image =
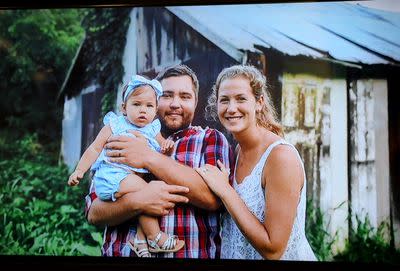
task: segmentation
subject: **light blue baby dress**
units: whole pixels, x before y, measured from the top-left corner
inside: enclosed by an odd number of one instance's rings
[[[128,175],[132,173],[132,171],[142,173],[148,173],[148,170],[141,168],[135,168],[122,164],[109,162],[108,158],[105,154],[105,150],[104,148],[96,161],[90,169],[95,171],[94,180],[96,195],[102,200],[107,201],[111,200],[116,201],[114,194],[119,191],[120,182]],[[127,131],[132,130],[141,132],[146,138],[150,147],[154,150],[160,152],[160,146],[155,139],[156,135],[160,132],[161,126],[160,120],[156,119],[151,123],[143,127],[139,127],[129,122],[125,116],[117,116],[114,112],[110,112],[105,115],[103,121],[104,125],[110,125],[113,135],[124,135],[136,137]]]

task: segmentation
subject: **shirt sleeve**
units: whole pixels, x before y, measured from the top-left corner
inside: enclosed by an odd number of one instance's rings
[[[98,197],[97,196],[95,192],[94,183],[92,178],[91,183],[89,189],[89,193],[85,198],[85,206],[84,213],[87,220],[88,218],[88,213],[94,200]]]
[[[204,158],[205,164],[209,164],[217,166],[217,160],[220,160],[229,171],[230,172],[229,179],[231,186],[233,182],[234,164],[234,155],[233,150],[225,136],[219,131],[214,129],[207,129],[205,139],[205,143]]]

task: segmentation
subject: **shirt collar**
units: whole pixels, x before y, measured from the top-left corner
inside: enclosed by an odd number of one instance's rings
[[[197,130],[195,129],[190,125],[189,127],[183,129],[176,132],[169,137],[172,138],[173,141],[175,141],[181,138],[186,137],[193,135],[197,133]]]

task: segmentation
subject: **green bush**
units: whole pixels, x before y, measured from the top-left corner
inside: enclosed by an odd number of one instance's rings
[[[318,260],[323,261],[329,261],[333,259],[332,251],[332,247],[335,241],[336,241],[337,235],[333,237],[325,230],[329,227],[329,223],[325,222],[324,215],[320,208],[317,207],[312,199],[307,200],[306,225],[306,235],[309,242]]]
[[[354,229],[350,229],[349,237],[346,241],[344,250],[333,257],[335,261],[357,262],[384,263],[396,264],[400,264],[400,250],[396,250],[386,239],[386,233],[390,231],[389,223],[383,222],[375,229],[371,224],[367,216],[362,220],[357,216],[355,217],[356,223]]]
[[[332,251],[333,244],[337,241],[338,235],[331,236],[326,230],[329,225],[321,209],[316,206],[314,201],[311,198],[307,203],[306,230],[306,236],[318,260],[323,261],[335,261],[352,262],[377,263],[400,264],[400,251],[395,249],[387,240],[386,235],[390,230],[388,222],[382,222],[376,230],[371,224],[367,216],[362,220],[356,216],[355,219],[354,228],[349,230],[349,236],[345,241],[345,246],[343,250],[334,255]]]
[[[68,169],[64,164],[59,165],[57,156],[39,143],[35,134],[27,136],[19,140],[11,140],[12,137],[1,134],[0,139],[0,198],[2,205],[0,212],[0,254],[13,255],[100,255],[101,230],[88,224],[84,216],[84,197],[88,190],[88,179],[84,179],[78,187],[67,187]]]

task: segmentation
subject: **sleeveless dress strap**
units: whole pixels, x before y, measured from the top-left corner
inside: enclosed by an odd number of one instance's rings
[[[288,142],[283,139],[280,139],[270,144],[264,153],[261,157],[259,161],[256,165],[255,167],[264,167],[266,161],[269,155],[273,149],[275,147],[278,145],[287,145],[293,148],[300,162],[303,169],[304,171],[304,166],[303,161],[297,149],[292,144]],[[305,177],[305,172],[304,175]]]
[[[282,144],[288,144],[285,140],[281,139],[279,140],[278,140],[269,145],[267,149],[266,149],[264,153],[261,157],[258,163],[258,164],[262,165],[262,168],[265,164],[265,162],[271,152],[275,146]]]

